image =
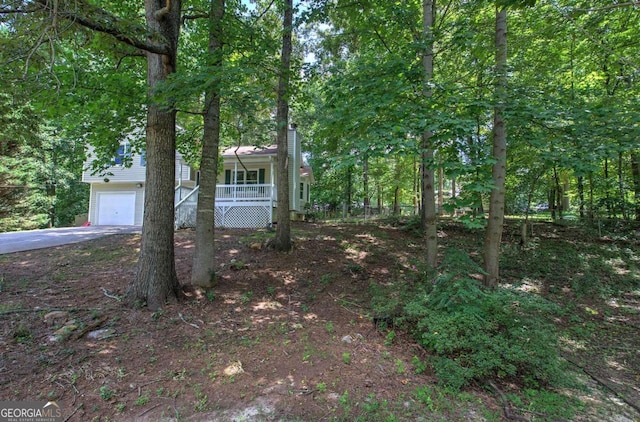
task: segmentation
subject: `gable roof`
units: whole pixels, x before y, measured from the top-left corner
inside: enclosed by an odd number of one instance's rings
[[[277,155],[277,145],[270,145],[265,147],[249,146],[234,146],[226,149],[220,154],[224,157],[235,157],[236,155],[241,156],[249,156],[262,155],[266,156],[271,155]]]
[[[313,184],[315,182],[312,169],[311,166],[302,166],[300,169],[300,176],[303,177],[307,177],[309,178],[309,182]]]

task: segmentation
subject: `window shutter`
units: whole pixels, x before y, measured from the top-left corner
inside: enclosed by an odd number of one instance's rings
[[[225,170],[225,184],[229,185],[230,183],[231,185],[231,170]]]
[[[258,170],[258,184],[264,184],[265,182],[265,169],[262,168]]]

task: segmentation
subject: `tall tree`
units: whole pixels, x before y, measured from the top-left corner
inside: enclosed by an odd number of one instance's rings
[[[157,103],[153,97],[154,89],[176,70],[177,50],[181,19],[181,0],[151,0],[145,0],[145,16],[148,29],[163,38],[162,51],[146,51],[147,65],[147,81],[149,92],[146,139],[146,183],[141,248],[135,278],[127,293],[128,302],[145,304],[151,309],[157,309],[163,306],[167,300],[177,298],[179,293],[179,284],[175,268],[174,243],[174,199],[175,165],[176,109],[170,104]]]
[[[505,185],[506,173],[507,139],[506,124],[504,114],[505,114],[507,87],[507,7],[496,3],[495,59],[496,72],[494,117],[493,124],[493,149],[492,156],[495,161],[492,170],[492,177],[494,185],[490,198],[489,218],[484,241],[483,252],[485,276],[485,284],[491,287],[497,284],[499,277],[499,268],[500,246],[502,237],[505,205]]]
[[[291,249],[289,181],[288,138],[289,124],[290,73],[291,67],[293,20],[293,0],[284,0],[282,38],[282,44],[280,70],[278,83],[276,116],[277,128],[277,175],[277,225],[274,246],[276,250],[287,251]],[[297,168],[292,171],[299,171]]]
[[[425,128],[422,134],[422,218],[425,230],[426,248],[426,264],[435,269],[437,262],[437,246],[438,248],[436,201],[436,186],[435,175],[433,131],[429,128]],[[423,77],[423,94],[425,98],[425,103],[429,102],[432,96],[432,91],[431,87],[434,69],[433,58],[433,46],[434,42],[433,31],[435,17],[434,0],[423,0],[423,26],[422,31],[424,50],[422,55]]]
[[[632,151],[630,155],[631,155],[631,161],[632,183],[634,196],[633,205],[635,216],[635,221],[640,221],[640,155],[636,151]]]
[[[147,106],[146,154],[147,154],[145,207],[141,249],[135,278],[127,293],[129,303],[147,304],[152,310],[163,306],[167,299],[176,298],[179,292],[174,259],[174,233],[173,190],[175,178],[175,111],[171,104],[161,104],[153,100],[154,89],[171,73],[175,71],[177,46],[180,26],[181,0],[145,0],[145,24],[138,23],[139,9],[124,3],[104,3],[123,13],[124,18],[85,1],[58,0],[53,2],[46,0],[14,1],[11,6],[0,9],[0,15],[9,17],[11,27],[16,31],[22,30],[31,37],[39,18],[42,23],[31,50],[26,53],[27,69],[31,67],[31,60],[35,58],[43,45],[50,46],[49,64],[56,62],[55,44],[60,41],[62,30],[75,29],[79,25],[92,31],[109,35],[118,41],[145,53],[147,61],[147,80],[149,99]],[[35,22],[21,25],[19,19]],[[64,18],[70,25],[58,25]]]
[[[215,226],[215,204],[216,182],[218,171],[218,159],[220,140],[220,124],[221,112],[220,83],[213,83],[205,94],[203,115],[204,125],[202,143],[202,153],[200,163],[200,183],[197,206],[195,247],[192,268],[192,283],[202,287],[211,287],[215,279],[215,248],[214,244]],[[211,0],[209,14],[209,32],[208,53],[210,62],[208,67],[212,73],[222,73],[222,49],[223,45],[222,22],[225,11],[225,0]]]

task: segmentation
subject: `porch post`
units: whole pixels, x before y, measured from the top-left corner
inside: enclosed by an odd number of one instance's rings
[[[273,207],[274,193],[275,180],[274,175],[274,166],[273,157],[271,156],[269,157],[270,161],[270,174],[271,192],[271,197],[272,205]]]
[[[234,164],[234,168],[233,187],[233,197],[234,203],[237,199],[237,180],[238,168],[238,164],[237,160]]]

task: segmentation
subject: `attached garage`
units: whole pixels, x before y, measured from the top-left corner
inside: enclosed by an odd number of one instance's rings
[[[99,192],[97,195],[97,225],[135,225],[136,192]]]

